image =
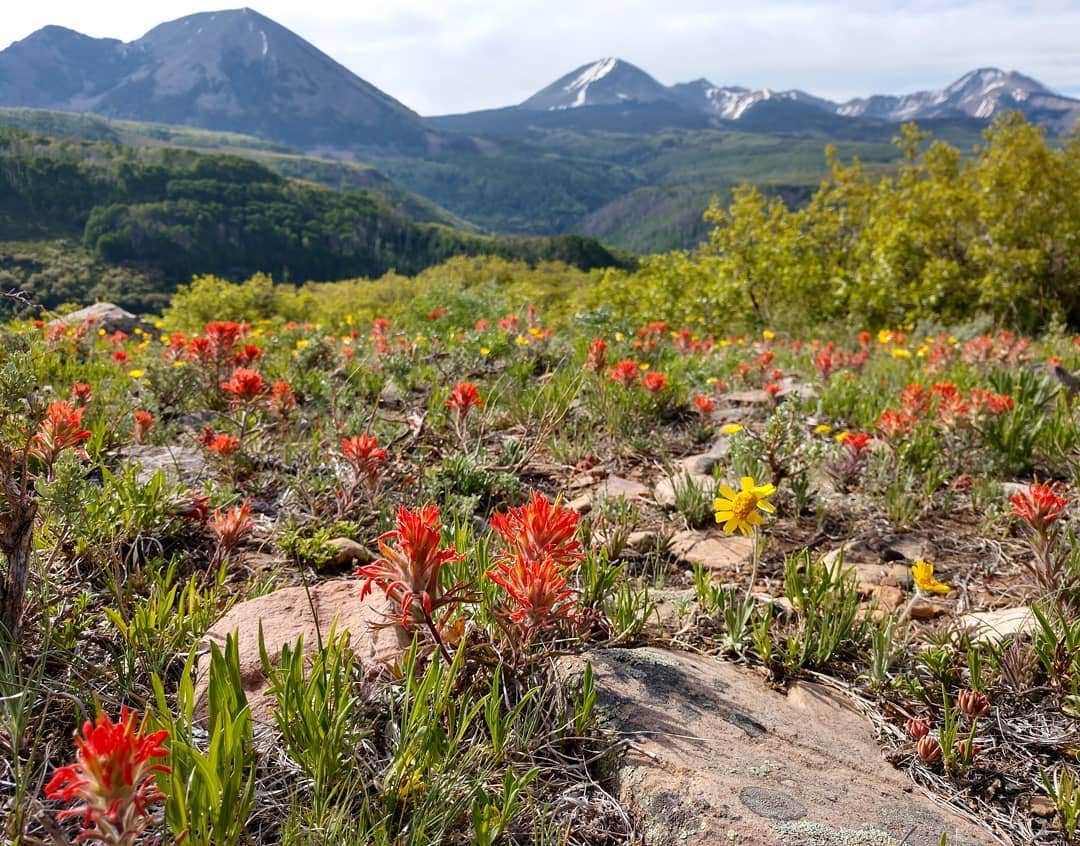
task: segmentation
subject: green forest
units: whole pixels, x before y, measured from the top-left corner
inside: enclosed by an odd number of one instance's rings
[[[108,143],[66,140],[8,129],[0,130],[0,232],[22,246],[0,251],[0,270],[4,283],[27,288],[45,306],[55,306],[72,297],[64,276],[92,276],[122,268],[120,277],[132,283],[110,291],[122,304],[141,309],[162,305],[162,296],[197,273],[210,273],[238,280],[262,271],[283,282],[378,276],[391,270],[411,274],[458,254],[488,254],[527,261],[560,260],[586,269],[625,262],[593,240],[569,234],[552,238],[491,237],[415,220],[387,197],[373,190],[336,191],[281,176],[249,159],[226,154],[206,155],[176,149],[133,149]],[[62,254],[75,273],[50,273],[50,262]],[[80,245],[74,250],[57,250],[56,239]]]

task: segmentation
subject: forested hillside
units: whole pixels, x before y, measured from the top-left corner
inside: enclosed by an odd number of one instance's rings
[[[265,271],[284,282],[380,275],[392,269],[411,274],[453,255],[488,253],[527,260],[558,259],[587,268],[618,263],[614,255],[594,241],[574,236],[546,239],[485,237],[444,226],[418,222],[377,191],[333,191],[282,176],[249,159],[166,148],[137,150],[104,142],[65,140],[6,129],[0,131],[0,241],[22,243],[0,255],[0,272],[6,271],[5,282],[28,288],[46,305],[56,305],[71,294],[47,268],[48,258],[30,244],[60,239],[81,244],[82,252],[72,263],[124,268],[140,281],[131,292],[120,290],[121,299],[134,306],[147,305],[196,273],[211,273],[234,279]]]

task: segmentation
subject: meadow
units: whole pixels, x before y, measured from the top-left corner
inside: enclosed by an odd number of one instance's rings
[[[882,748],[912,779],[987,828],[987,842],[1068,843],[1080,825],[1074,718],[1080,703],[1079,563],[1070,515],[1080,461],[1077,388],[1080,338],[1058,331],[1035,340],[1005,331],[925,332],[915,326],[806,338],[769,330],[726,336],[701,323],[548,322],[535,307],[504,310],[495,298],[443,287],[425,291],[388,319],[340,314],[337,328],[268,319],[185,326],[182,298],[157,323],[135,322],[125,330],[69,319],[13,322],[2,335],[4,626],[0,698],[6,838],[14,842],[195,843],[637,843],[632,817],[618,814],[612,763],[623,747],[605,720],[592,676],[562,672],[566,657],[606,647],[660,645],[759,668],[771,686],[825,676],[874,713]],[[253,720],[234,639],[208,647],[202,637],[229,610],[280,589],[352,581],[403,644],[388,664],[364,663],[355,643],[365,632],[321,631],[320,642],[263,654],[268,716]],[[740,543],[744,556],[689,564],[675,541],[689,531]],[[989,638],[971,621],[998,609],[1022,609],[1021,624]],[[677,627],[658,610],[670,595],[684,597]]]

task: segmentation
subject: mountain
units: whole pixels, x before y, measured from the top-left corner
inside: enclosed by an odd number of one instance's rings
[[[638,67],[617,58],[606,58],[580,67],[557,80],[519,105],[521,109],[551,111],[603,105],[618,105],[630,102],[645,103],[671,99],[670,91]]]
[[[141,38],[128,44],[112,39],[95,39],[58,27],[46,27],[0,52],[0,104],[93,113],[116,118],[176,124],[255,135],[306,148],[387,147],[413,149],[422,148],[428,131],[419,116],[284,27],[248,8],[195,14],[157,26]]]
[[[1080,116],[1080,100],[1059,95],[1037,81],[1017,72],[985,67],[968,73],[943,89],[902,95],[875,95],[839,103],[796,89],[778,90],[716,85],[704,78],[667,87],[636,66],[618,58],[606,58],[577,68],[516,106],[482,112],[428,118],[429,125],[449,131],[523,135],[533,128],[653,132],[664,127],[703,128],[727,126],[757,132],[836,132],[846,136],[862,131],[862,125],[845,125],[845,121],[860,121],[870,126],[914,120],[973,120],[986,122],[1005,110],[1017,109],[1052,131],[1068,131]]]
[[[775,91],[767,88],[754,90],[739,86],[719,87],[703,78],[692,82],[673,85],[669,90],[678,101],[691,108],[714,115],[725,120],[739,120],[747,111],[763,101],[774,100],[804,104],[831,111],[833,104],[799,90]]]
[[[852,117],[870,116],[892,121],[920,120],[928,118],[962,116],[988,120],[1003,110],[1017,109],[1025,113],[1029,118],[1066,131],[1080,115],[1080,101],[1059,95],[1037,81],[1014,71],[1005,71],[995,68],[983,68],[969,72],[945,88],[937,91],[923,91],[901,96],[886,96],[878,95],[863,99],[853,99],[836,107],[836,114]]]

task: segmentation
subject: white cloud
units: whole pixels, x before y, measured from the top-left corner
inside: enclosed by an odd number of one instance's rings
[[[988,65],[1020,70],[1054,87],[1075,92],[1080,88],[1080,56],[1074,47],[1080,31],[1080,2],[1049,0],[1012,3],[1001,0],[865,0],[861,2],[770,0],[763,2],[720,0],[505,0],[399,0],[393,3],[340,4],[339,0],[260,0],[258,10],[298,33],[361,76],[421,113],[432,114],[501,106],[517,102],[574,67],[602,56],[621,55],[668,84],[704,76],[719,84],[801,88],[839,99],[876,92],[891,93],[944,85],[967,70]],[[93,35],[134,39],[156,23],[193,12],[220,8],[220,2],[105,0],[92,4],[70,0],[44,0],[35,4],[10,4],[0,21],[0,45],[54,22]]]

